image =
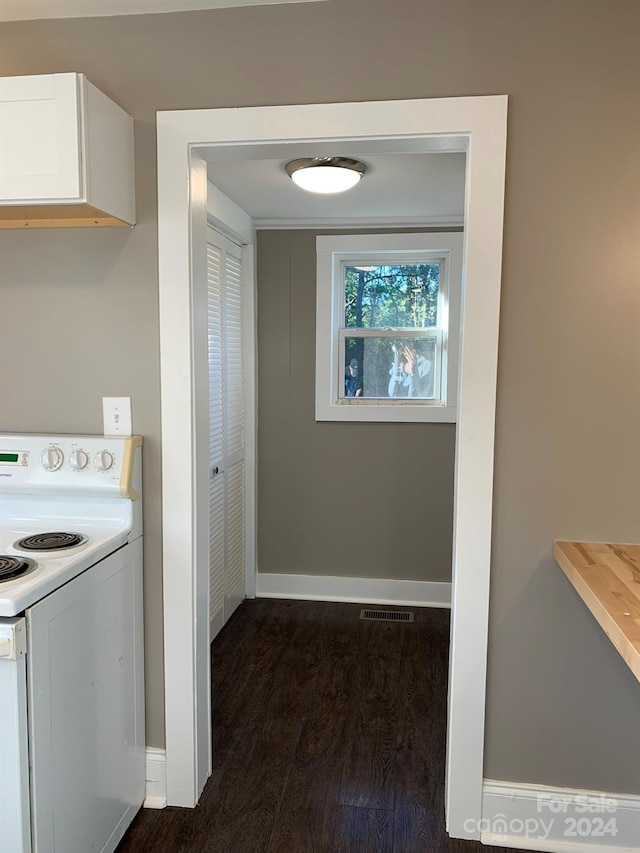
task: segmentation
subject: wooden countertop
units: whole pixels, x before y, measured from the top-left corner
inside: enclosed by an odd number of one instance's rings
[[[636,677],[640,682],[640,544],[616,544],[556,541],[553,550],[554,557],[572,584]]]

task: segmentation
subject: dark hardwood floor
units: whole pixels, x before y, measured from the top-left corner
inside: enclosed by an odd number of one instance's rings
[[[244,602],[212,645],[213,772],[197,809],[141,810],[118,849],[118,853],[412,853],[470,853],[481,850],[507,851],[503,848],[484,848],[478,843],[447,839],[444,829],[444,767],[449,624],[449,611],[415,608],[414,624],[392,624],[359,621],[360,605],[288,601],[257,600]]]

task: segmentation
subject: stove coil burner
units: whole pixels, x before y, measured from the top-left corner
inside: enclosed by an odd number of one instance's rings
[[[46,532],[25,537],[17,541],[13,547],[17,549],[31,551],[52,551],[70,548],[83,544],[87,541],[87,537],[76,533],[58,532]]]
[[[21,558],[5,555],[0,555],[0,583],[15,579],[37,568],[37,563],[31,559],[25,558]]]

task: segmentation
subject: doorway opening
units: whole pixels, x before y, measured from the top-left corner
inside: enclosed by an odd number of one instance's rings
[[[198,389],[206,382],[206,357],[200,366],[198,351],[206,340],[206,320],[193,302],[197,282],[206,280],[207,159],[250,158],[266,153],[291,159],[291,142],[347,155],[346,146],[378,145],[382,151],[466,150],[464,279],[465,313],[462,329],[454,511],[454,542],[447,768],[447,828],[454,837],[476,837],[482,809],[482,781],[497,349],[506,136],[506,96],[351,104],[336,104],[159,113],[158,123],[159,253],[163,410],[163,520],[167,800],[172,805],[194,806],[211,770],[208,646],[208,522],[209,482],[207,413],[200,410]]]

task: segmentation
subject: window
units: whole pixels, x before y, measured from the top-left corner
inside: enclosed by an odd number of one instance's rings
[[[427,233],[421,234],[346,235],[317,237],[316,394],[316,420],[455,422],[460,317],[462,233]]]

